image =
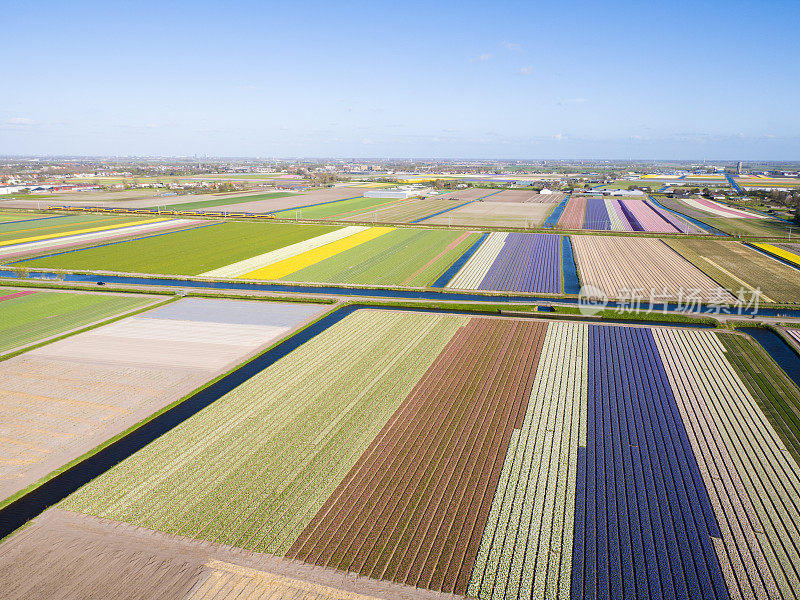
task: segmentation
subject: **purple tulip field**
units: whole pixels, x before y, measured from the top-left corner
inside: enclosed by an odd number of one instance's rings
[[[561,292],[561,236],[552,234],[492,233],[470,259],[456,274],[447,286],[456,289],[466,289],[534,293],[548,293],[557,294]]]

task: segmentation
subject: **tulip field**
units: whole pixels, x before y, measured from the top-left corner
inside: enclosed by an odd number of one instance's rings
[[[563,260],[563,238],[559,234],[479,231],[474,228],[418,227],[354,224],[326,224],[158,219],[142,223],[105,215],[68,216],[0,224],[0,260],[20,268],[195,276],[204,278],[393,287],[438,288],[526,294],[561,294],[575,288],[562,282]],[[726,303],[734,301],[740,289],[748,293],[760,287],[762,302],[796,303],[800,254],[797,244],[753,242],[748,245],[688,236],[660,240],[654,237],[581,235],[576,232],[571,235],[580,283],[613,298],[634,295],[664,299]],[[636,232],[698,232],[701,228],[646,199],[569,197],[557,227]],[[516,202],[473,202],[429,221],[441,224],[469,209],[479,228],[481,215],[511,206],[514,220],[529,209],[552,211],[554,204],[527,200]],[[25,234],[3,227],[33,227]],[[321,205],[343,205],[351,200]],[[739,222],[754,223],[752,219],[735,219]]]
[[[733,208],[715,201],[700,197],[700,198],[682,200],[689,206],[714,215],[723,217],[732,218],[759,219],[765,218],[765,216],[760,214]]]
[[[468,319],[443,315],[362,311],[338,323],[107,473],[65,501],[62,507],[136,524],[149,528],[284,555],[451,338]]]
[[[556,226],[561,229],[579,229],[583,228],[585,220],[585,215],[587,207],[587,198],[580,196],[571,196],[568,201],[558,221]]]
[[[362,198],[347,199],[343,201],[302,208],[293,208],[277,212],[276,216],[280,218],[322,219],[332,221],[349,221],[373,223],[408,223],[420,221],[440,212],[452,209],[464,203],[446,198],[435,197],[422,199],[418,198],[397,199],[377,198]]]
[[[447,284],[447,288],[536,293],[546,293],[557,294],[562,291],[561,272],[561,236],[552,234],[496,233],[490,234],[478,249]]]
[[[800,268],[800,246],[797,244],[776,244],[756,243],[752,245],[766,253],[775,257],[796,268]]]
[[[394,415],[293,544],[288,557],[435,590],[463,593],[483,530],[475,525],[485,522],[490,506],[486,492],[496,487],[511,434],[518,423],[532,383],[545,329],[544,323],[475,318],[454,337]],[[458,373],[461,364],[471,365],[467,377]]]
[[[393,310],[357,309],[65,499],[58,506],[68,520],[94,516],[125,533],[132,524],[155,541],[163,532],[218,552],[231,547],[307,562],[331,573],[355,572],[373,581],[482,599],[533,598],[756,598],[789,600],[800,587],[800,476],[789,418],[780,406],[800,406],[800,392],[743,334],[688,328],[625,326]],[[254,573],[239,570],[243,586]]]
[[[612,198],[571,196],[556,225],[560,229],[608,230],[621,231],[634,231],[664,233],[705,233],[703,229],[673,213],[659,207],[648,199],[636,198]]]
[[[50,218],[43,215],[24,212],[18,212],[4,211],[0,213],[0,224],[27,222],[33,220],[45,218]]]
[[[655,302],[666,300],[703,301],[707,302],[730,303],[736,299],[732,294],[661,240],[652,238],[614,237],[600,236],[570,236],[582,286],[591,286],[592,293],[610,298],[648,301],[652,297]]]
[[[281,278],[286,281],[343,283],[350,284],[425,287],[430,285],[469,248],[479,239],[480,234],[468,231],[452,231],[413,229],[394,229],[386,234],[298,270]]]
[[[432,284],[480,238],[477,232],[383,227],[272,223],[223,222],[168,234],[26,260],[20,263],[23,267],[110,271],[132,273],[192,275],[210,278],[259,280],[280,280],[292,282],[324,282],[369,285],[425,287]]]

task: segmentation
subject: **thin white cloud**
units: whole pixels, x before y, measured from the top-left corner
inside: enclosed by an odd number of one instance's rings
[[[521,75],[528,76],[532,75],[534,70],[532,66],[527,66],[520,68],[518,72]]]
[[[15,117],[8,119],[5,123],[6,125],[25,126],[29,126],[36,125],[37,121],[29,118],[23,117]]]
[[[582,104],[590,101],[586,98],[567,98],[559,101],[558,103],[559,105],[576,104]]]
[[[150,130],[159,129],[165,125],[151,122],[146,123],[122,123],[116,124],[116,126],[125,129],[142,131],[143,130]]]
[[[470,62],[485,62],[489,61],[493,58],[493,54],[489,53],[483,53],[471,59],[470,58]]]
[[[521,49],[521,44],[505,41],[502,42],[500,42],[500,46],[510,51],[520,51]]]

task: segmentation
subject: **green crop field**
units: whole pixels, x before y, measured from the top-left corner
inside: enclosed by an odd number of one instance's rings
[[[382,285],[401,285],[422,287],[429,286],[464,252],[478,239],[479,234],[475,233],[405,229],[398,229],[375,239],[350,249],[284,277],[285,280],[299,281]]]
[[[299,213],[299,217],[303,219],[319,219],[342,220],[369,210],[373,207],[383,206],[392,202],[397,202],[397,199],[373,198],[358,197],[352,199],[330,202],[314,206],[293,208],[281,211],[275,213],[278,218],[295,218]]]
[[[19,213],[9,212],[0,212],[0,223],[3,223],[11,221],[24,221],[44,218],[48,216],[44,214],[28,213],[23,212]]]
[[[141,307],[155,301],[151,298],[103,294],[47,292],[37,291],[31,294],[0,301],[0,352],[5,352],[15,348],[28,345],[49,337]],[[0,297],[20,292],[19,288],[2,288],[0,292]]]
[[[797,270],[767,256],[739,242],[714,240],[692,239],[681,240],[672,239],[663,241],[736,296],[743,287],[748,297],[751,290],[758,288],[764,296],[763,300],[784,303],[800,302],[800,277]]]
[[[212,209],[217,206],[225,206],[284,197],[289,196],[294,194],[280,192],[267,193],[244,196],[240,196],[223,198],[215,198],[187,203],[180,203],[166,206],[166,210],[179,210],[183,211],[196,210]],[[152,209],[164,208],[163,204],[151,207]]]
[[[265,222],[226,222],[143,239],[129,241],[37,259],[32,259],[23,263],[27,267],[81,270],[91,270],[184,275],[195,275],[317,236],[338,228],[324,225],[285,224]]]
[[[389,207],[384,210],[378,210],[374,218],[375,222],[392,223],[409,223],[427,217],[444,210],[448,209],[452,209],[464,203],[465,202],[446,199],[429,198],[431,199],[424,199],[407,201],[399,205]],[[369,221],[373,219],[372,214],[365,214],[359,218],[352,218],[348,220],[360,220]]]
[[[100,227],[122,226],[128,223],[157,218],[152,216],[135,216],[137,217],[93,214],[82,214],[65,216],[56,218],[21,222],[10,222],[0,223],[0,244],[14,240],[53,235],[67,235],[73,232],[85,229]]]
[[[60,507],[122,521],[157,530],[274,554],[285,554],[303,530],[459,328],[469,321],[465,316],[363,310],[354,313],[306,343],[65,499]]]
[[[780,237],[786,238],[789,233],[790,224],[781,221],[770,219],[750,219],[718,217],[712,215],[698,219],[707,224],[731,235],[738,236],[749,236]]]

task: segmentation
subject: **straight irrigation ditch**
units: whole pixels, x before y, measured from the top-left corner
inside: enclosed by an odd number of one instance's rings
[[[557,297],[530,295],[488,294],[447,291],[334,286],[325,286],[266,283],[252,283],[120,275],[81,273],[58,274],[53,272],[29,271],[22,278],[14,271],[0,269],[0,285],[4,277],[18,283],[27,279],[42,281],[56,281],[86,283],[154,286],[158,287],[258,291],[365,298],[385,298],[397,300],[420,300],[466,302],[511,303],[545,303],[574,306],[579,304],[579,299],[572,297]],[[772,317],[800,317],[800,308],[767,308],[760,306],[756,309],[744,306],[741,311],[741,315],[758,315]],[[675,302],[656,303],[652,306],[643,300],[638,306],[639,311],[648,312],[652,307],[655,312],[674,313],[684,313],[686,306]],[[720,313],[720,307],[712,305],[703,305],[695,308],[699,314],[740,314],[734,306],[729,313]],[[603,305],[609,309],[624,307],[624,303],[609,301]]]

